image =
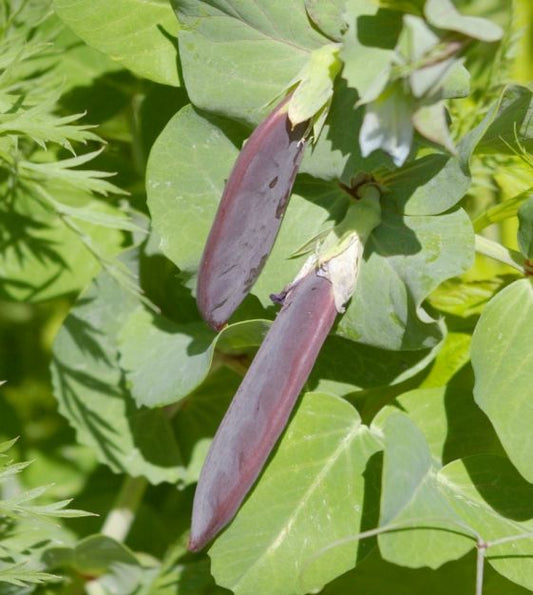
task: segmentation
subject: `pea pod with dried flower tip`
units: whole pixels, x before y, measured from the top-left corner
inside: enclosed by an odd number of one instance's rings
[[[239,154],[225,187],[201,260],[197,288],[197,301],[200,312],[208,324],[216,330],[221,329],[248,293],[262,269],[274,244],[303,154],[308,126],[308,121],[292,127],[287,114],[289,95],[270,114],[254,131]]]

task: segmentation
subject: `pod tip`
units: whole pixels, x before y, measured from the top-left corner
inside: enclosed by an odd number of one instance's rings
[[[190,537],[188,541],[187,547],[188,551],[195,553],[199,551],[203,548],[205,544],[197,539]]]

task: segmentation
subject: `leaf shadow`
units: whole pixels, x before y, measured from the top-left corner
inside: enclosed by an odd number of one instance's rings
[[[379,526],[379,519],[381,495],[381,481],[383,462],[383,451],[378,451],[369,458],[363,475],[364,479],[364,493],[362,505],[361,521],[359,531],[361,533],[372,530]],[[372,552],[377,546],[377,536],[372,538],[360,540],[357,555],[356,564],[358,564]]]
[[[504,518],[519,522],[530,521],[533,517],[533,485],[523,478],[506,456],[490,456],[490,463],[486,465],[485,473],[480,475],[477,461],[477,457],[467,457],[463,459],[464,465],[479,494],[491,508]]]
[[[417,254],[422,251],[422,246],[415,232],[409,227],[405,216],[396,210],[394,205],[382,198],[382,219],[380,224],[373,232],[369,240],[365,255],[366,260],[374,252],[385,258],[397,256],[405,256]]]
[[[167,335],[177,335],[186,336],[189,340],[187,344],[186,353],[191,356],[203,354],[208,351],[217,334],[203,322],[192,322],[181,324],[177,324],[165,317],[157,314],[152,314],[152,318],[151,325]]]
[[[181,463],[181,457],[167,417],[163,409],[138,408],[126,389],[123,376],[115,386],[99,378],[93,374],[78,370],[60,361],[56,356],[53,360],[53,367],[63,406],[68,419],[73,420],[75,428],[83,428],[98,445],[107,464],[115,471],[129,472],[127,461],[131,454],[124,451],[121,445],[124,436],[119,435],[117,426],[113,420],[106,416],[105,410],[100,411],[90,405],[90,401],[86,404],[85,400],[90,398],[90,393],[85,393],[83,389],[104,394],[108,398],[120,399],[125,402],[124,416],[128,423],[135,448],[146,462],[163,469],[172,469]]]
[[[104,334],[93,325],[73,311],[65,321],[64,328],[80,351],[83,355],[90,355],[93,359],[103,361],[109,365],[113,364],[112,363],[100,343],[104,338]],[[95,298],[83,297],[76,302],[76,308],[86,307],[96,300]]]
[[[176,54],[176,68],[178,76],[180,81],[183,81],[183,72],[180,54],[179,49],[179,44],[177,36],[171,33],[160,24],[157,24],[156,26],[159,32],[171,43],[175,50]]]
[[[135,87],[136,83],[135,77],[129,72],[125,70],[119,70],[105,73],[91,81],[88,85],[77,85],[62,95],[60,102],[61,107],[68,113],[77,113],[86,114],[83,119],[85,123],[101,124],[117,115],[129,105],[131,93],[131,89]]]
[[[7,270],[12,270],[14,276],[5,275],[0,284],[0,295],[8,299],[20,299],[21,291],[26,301],[35,301],[48,289],[66,272],[72,272],[72,269],[61,253],[61,243],[48,236],[54,231],[54,226],[46,221],[40,220],[35,216],[31,217],[15,209],[17,204],[16,191],[13,191],[13,201],[6,201],[5,208],[1,213],[3,225],[0,231],[0,248]],[[33,276],[26,275],[26,279],[16,279],[16,268],[21,272],[33,265],[39,266],[39,273],[38,280],[33,281]]]
[[[497,435],[494,428],[485,414],[475,402],[473,397],[474,375],[470,362],[461,368],[447,384],[444,399],[447,423],[447,431],[445,441],[443,446],[442,461],[444,465],[453,461],[474,455],[490,453],[505,456],[505,452]]]
[[[508,458],[494,428],[486,415],[473,399],[474,373],[469,362],[448,383],[444,397],[447,421],[447,433],[443,450],[443,464],[461,459],[477,491],[487,504],[503,517],[519,522],[533,519],[533,486],[523,478]],[[484,472],[480,474],[480,461]]]
[[[68,265],[55,248],[59,244],[55,241],[38,235],[51,229],[49,225],[11,209],[2,213],[3,226],[0,232],[0,250],[3,254],[10,249],[21,267],[26,263],[27,257],[26,251],[41,264],[54,263],[68,269]]]
[[[195,299],[190,288],[190,277],[180,271],[174,263],[160,253],[151,254],[141,253],[139,264],[139,271],[140,283],[146,296],[160,308],[162,314],[174,323],[183,323],[201,320]]]
[[[95,389],[111,398],[121,397],[120,391],[106,383],[61,362],[58,357],[54,356],[52,362],[52,368],[58,383],[57,388],[61,395],[61,400],[67,416],[73,422],[75,427],[81,427],[86,429],[98,444],[110,466],[116,470],[122,468],[120,457],[121,453],[112,437],[117,433],[112,420],[106,419],[105,413],[100,414],[85,405],[77,390],[75,382],[88,389]]]
[[[23,299],[28,302],[37,301],[41,298],[41,295],[59,279],[64,272],[63,266],[58,266],[56,271],[51,271],[47,279],[43,281],[38,285],[34,285],[30,282],[26,282],[21,280],[7,277],[3,278],[0,283],[0,296],[4,299],[17,301],[21,299],[20,293],[25,290]]]
[[[398,42],[399,36],[402,30],[403,21],[401,12],[385,8],[379,8],[374,15],[360,15],[357,19],[357,39],[363,46],[367,47],[387,49],[394,49]]]
[[[410,369],[427,356],[430,350],[408,351],[391,351],[361,344],[337,335],[330,335],[323,346],[311,373],[308,383],[310,389],[315,391],[320,380],[328,380],[353,385],[354,389],[366,390],[394,384],[396,378]]]

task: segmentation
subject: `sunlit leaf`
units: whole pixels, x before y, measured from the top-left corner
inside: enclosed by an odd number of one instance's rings
[[[345,0],[305,0],[306,11],[312,20],[322,32],[335,41],[339,42],[346,27],[345,20],[343,14],[345,4]]]
[[[483,310],[472,339],[472,362],[476,379],[474,394],[477,403],[488,416],[496,431],[509,458],[526,479],[533,482],[533,467],[529,453],[533,447],[533,438],[527,428],[533,421],[533,411],[531,406],[530,389],[533,378],[533,352],[530,348],[530,341],[533,331],[533,287],[530,279],[523,279],[513,283],[498,293]]]
[[[80,37],[91,46],[102,52],[139,75],[164,84],[180,85],[177,66],[177,54],[174,38],[178,30],[178,23],[168,3],[160,0],[145,3],[141,0],[115,0],[111,3],[101,0],[54,0],[54,8],[61,19]]]
[[[486,19],[464,15],[458,12],[451,0],[427,0],[424,9],[425,16],[430,24],[435,27],[458,32],[474,38],[489,42],[493,42],[501,39],[503,32],[501,28],[496,24]]]
[[[268,106],[290,83],[308,60],[309,54],[329,41],[310,26],[303,0],[295,0],[259,4],[234,0],[227,1],[171,0],[182,27],[179,33],[180,60],[183,70],[183,76],[190,99],[195,106],[256,125],[269,111]]]
[[[424,566],[436,568],[448,561],[460,558],[474,546],[471,536],[460,526],[461,520],[439,490],[436,479],[438,467],[434,462],[424,436],[406,414],[395,412],[387,416],[383,423],[384,441],[384,453],[380,519],[380,526],[400,530],[381,533],[378,538],[381,555],[390,562],[414,568]]]

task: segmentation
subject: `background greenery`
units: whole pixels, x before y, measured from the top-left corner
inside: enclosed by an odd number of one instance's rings
[[[424,2],[382,2],[381,12],[363,0],[267,2],[252,2],[105,0],[1,0],[0,5],[0,355],[0,439],[0,454],[0,593],[112,593],[203,594],[225,592],[283,595],[321,591],[326,594],[479,593],[480,562],[484,554],[484,595],[533,593],[532,374],[533,291],[522,267],[533,257],[532,158],[533,11],[529,1],[463,0],[454,4],[463,12],[491,20],[466,31],[474,39],[463,52],[470,82],[457,55],[456,75],[436,90],[415,66],[417,46],[405,40],[425,35],[420,21],[406,21],[404,41],[399,38],[403,14],[421,17]],[[344,213],[347,198],[335,181],[348,182],[359,171],[372,172],[384,189],[384,222],[373,234],[356,295],[320,355],[301,403],[263,476],[233,523],[206,554],[187,554],[186,545],[194,486],[210,440],[275,312],[267,297],[293,278],[301,263],[289,256]],[[297,79],[311,52],[333,40],[342,44],[343,74],[335,81],[333,101],[319,141],[305,158],[275,250],[250,296],[218,337],[200,321],[194,302],[194,281],[203,243],[224,183],[244,138],[268,111],[270,102]],[[401,95],[420,123],[407,160],[398,169],[385,149],[363,156],[357,145],[364,108],[353,108],[356,100],[372,105],[378,88],[394,89],[395,77],[411,81],[411,89],[431,88],[420,103]],[[392,76],[389,66],[397,42],[411,48],[405,72]],[[430,130],[423,108],[441,109],[445,99],[450,125]],[[374,15],[368,35],[362,42],[354,27]],[[436,31],[456,27],[426,15]],[[496,39],[492,23],[502,27],[504,37]],[[441,147],[458,146],[454,156]]]

